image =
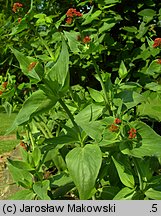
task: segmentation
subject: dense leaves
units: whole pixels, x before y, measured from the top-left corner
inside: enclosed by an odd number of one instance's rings
[[[104,0],[81,1],[77,0],[67,1],[46,1],[22,1],[17,5],[2,4],[2,10],[0,14],[0,42],[1,52],[0,56],[1,72],[0,100],[6,111],[10,112],[17,109],[18,113],[13,125],[8,131],[17,129],[18,138],[22,140],[21,146],[22,160],[8,160],[8,166],[15,182],[26,189],[14,194],[13,199],[66,199],[70,198],[77,199],[114,199],[118,200],[151,199],[160,199],[161,167],[161,84],[161,61],[160,57],[161,39],[160,31],[161,11],[161,3],[157,0],[150,1]],[[26,135],[20,136],[19,125],[26,131]]]

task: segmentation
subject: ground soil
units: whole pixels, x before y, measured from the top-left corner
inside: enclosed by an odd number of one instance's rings
[[[0,136],[0,141],[5,140],[12,140],[16,139],[16,135],[9,135],[7,136]]]
[[[4,153],[0,155],[0,200],[4,200],[7,199],[13,194],[19,190],[20,190],[14,183],[12,178],[9,172],[7,165],[7,158],[20,158],[20,153],[19,148],[21,147],[17,146],[16,148],[9,152]],[[10,135],[8,136],[0,136],[0,140],[11,140],[16,139],[16,136],[14,135]]]

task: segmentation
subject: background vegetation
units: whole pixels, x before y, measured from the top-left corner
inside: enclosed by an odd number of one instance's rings
[[[67,1],[48,0],[22,1],[18,3],[14,1],[1,1],[2,10],[0,14],[0,66],[1,79],[0,96],[1,104],[9,115],[14,111],[18,113],[8,133],[22,126],[26,132],[25,136],[20,136],[17,130],[17,135],[22,141],[22,161],[16,161],[10,160],[8,165],[16,183],[25,189],[17,193],[12,199],[161,199],[161,145],[161,58],[160,54],[161,38],[161,3],[157,0],[138,1],[116,0]],[[21,173],[20,177],[16,173]]]

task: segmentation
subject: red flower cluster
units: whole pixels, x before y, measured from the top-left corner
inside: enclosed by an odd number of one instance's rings
[[[2,93],[4,92],[0,90],[0,95],[4,94]]]
[[[159,46],[161,46],[161,38],[156,38],[154,41],[153,47],[155,48]]]
[[[68,8],[67,14],[66,12],[67,17],[71,17],[72,18],[78,16],[76,17],[81,17],[82,15],[82,13],[81,13],[75,9],[74,8],[70,8],[69,10]]]
[[[161,64],[161,59],[157,59],[156,63]]]
[[[136,131],[137,133],[136,129],[132,128],[128,131],[129,136],[127,137],[130,139],[132,139],[136,137]]]
[[[12,10],[15,14],[19,8],[23,7],[23,4],[19,3],[14,3],[12,9]]]
[[[91,40],[92,39],[88,36],[86,36],[85,38],[84,36],[83,42],[85,43],[89,43]]]
[[[111,132],[117,132],[119,128],[117,125],[113,124],[112,123],[109,129]]]
[[[73,20],[71,17],[68,17],[66,20],[67,25],[68,24],[71,24]]]
[[[114,123],[116,124],[120,124],[121,122],[122,121],[118,118],[115,118]]]
[[[7,87],[8,83],[9,82],[4,82],[3,81],[2,86],[4,89]]]
[[[73,20],[73,17],[81,17],[82,15],[82,13],[81,13],[75,9],[74,8],[70,8],[70,10],[69,8],[66,14],[67,17],[66,22],[67,24],[71,24]]]
[[[18,23],[21,23],[22,18],[18,18]]]
[[[28,67],[29,72],[30,71],[34,68],[37,63],[38,62],[31,62]]]
[[[21,147],[25,150],[27,150],[27,148],[24,142],[22,141],[20,141],[20,145],[19,143],[20,147]]]

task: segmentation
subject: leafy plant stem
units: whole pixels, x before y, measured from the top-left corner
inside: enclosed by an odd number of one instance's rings
[[[33,150],[34,150],[35,146],[32,134],[31,130],[30,128],[28,135],[29,133],[29,136]]]
[[[138,174],[139,182],[140,186],[140,190],[143,191],[143,182],[141,176],[139,167],[138,162],[136,158],[133,158],[133,163],[134,161],[135,168]]]
[[[35,122],[37,126],[41,131],[45,137],[45,138],[49,138],[48,134],[47,133],[42,126],[37,120],[34,116],[34,118]]]
[[[48,134],[49,137],[52,138],[53,138],[53,136],[50,130],[40,115],[39,118],[41,121],[41,123],[46,130]]]
[[[73,125],[76,129],[78,133],[79,139],[82,147],[83,143],[81,137],[81,133],[79,127],[76,123],[72,114],[66,105],[60,97],[59,102],[69,117],[71,121],[73,124]]]
[[[105,86],[103,81],[102,78],[100,71],[97,64],[96,63],[96,62],[93,56],[91,54],[91,58],[96,72],[99,78],[102,89],[104,93],[104,95],[106,106],[111,116],[112,114],[112,112],[110,106],[109,100]]]
[[[54,61],[55,59],[55,58],[52,52],[46,42],[40,37],[40,39],[43,45],[44,45],[48,52],[50,56]]]
[[[92,200],[96,200],[95,196],[93,194],[92,199]]]

